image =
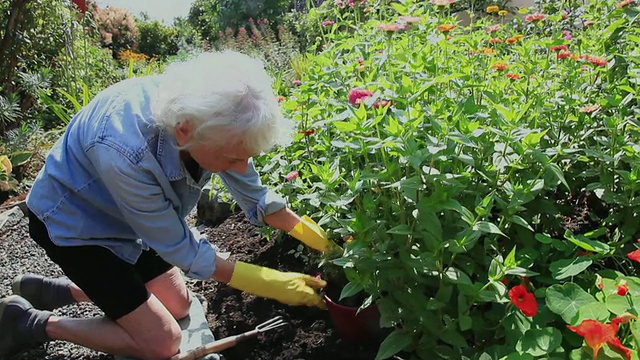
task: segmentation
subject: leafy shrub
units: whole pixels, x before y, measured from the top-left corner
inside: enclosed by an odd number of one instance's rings
[[[178,51],[178,32],[176,28],[165,26],[157,21],[145,22],[147,21],[140,21],[137,23],[138,33],[138,41],[137,51],[151,58],[158,57],[165,58],[169,56],[176,55]]]

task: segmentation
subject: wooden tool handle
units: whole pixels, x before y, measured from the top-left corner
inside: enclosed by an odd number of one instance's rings
[[[231,347],[235,346],[237,343],[238,336],[230,336],[196,348],[192,350],[172,356],[170,360],[194,360],[203,356],[213,353],[222,351]]]

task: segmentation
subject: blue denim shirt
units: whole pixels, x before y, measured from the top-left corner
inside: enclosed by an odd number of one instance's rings
[[[65,133],[52,148],[27,198],[27,205],[34,214],[46,224],[51,240],[59,246],[97,245],[105,247],[128,263],[135,263],[143,249],[152,248],[165,260],[183,270],[188,276],[203,280],[211,278],[215,268],[215,250],[205,238],[195,238],[184,219],[198,202],[203,186],[210,180],[211,172],[199,168],[200,178],[196,182],[189,174],[180,158],[173,134],[155,125],[151,111],[151,104],[156,99],[160,78],[156,76],[125,80],[104,90],[74,116]],[[264,225],[263,217],[285,207],[285,201],[262,184],[251,161],[245,174],[231,170],[217,174],[253,224]]]

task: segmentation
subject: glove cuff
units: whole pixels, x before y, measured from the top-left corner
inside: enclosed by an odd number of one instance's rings
[[[265,268],[240,261],[235,261],[234,270],[228,285],[236,289],[253,294],[258,286],[263,281],[261,274]]]
[[[328,242],[326,234],[312,219],[305,215],[301,220],[288,234],[304,243],[311,248],[321,251],[326,251],[328,246]]]

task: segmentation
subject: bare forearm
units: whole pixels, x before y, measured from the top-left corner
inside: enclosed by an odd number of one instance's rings
[[[286,207],[276,212],[268,215],[267,214],[264,218],[265,223],[270,226],[284,231],[288,233],[301,221],[300,217],[288,208]]]

